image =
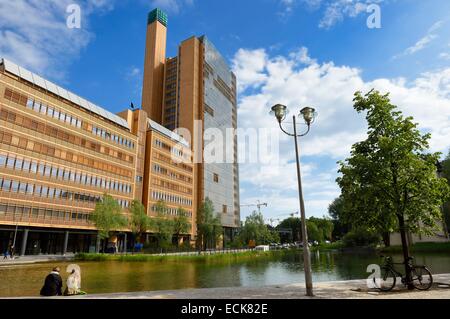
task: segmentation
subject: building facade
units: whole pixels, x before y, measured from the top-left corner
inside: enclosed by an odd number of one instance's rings
[[[240,226],[239,178],[236,127],[237,129],[237,105],[236,78],[224,59],[212,43],[205,36],[189,38],[180,44],[178,50],[178,56],[164,59],[164,69],[162,102],[148,103],[146,98],[154,88],[148,81],[143,84],[143,108],[150,114],[156,114],[152,119],[170,130],[178,130],[183,135],[182,129],[189,131],[189,136],[185,136],[190,143],[194,156],[194,163],[195,187],[197,191],[195,199],[198,205],[207,198],[213,202],[216,212],[220,216],[225,232],[225,237],[230,238],[234,229]],[[167,16],[157,8],[149,14],[147,34],[146,54],[151,55],[145,57],[144,78],[160,81],[161,77],[160,71],[152,61],[161,61],[160,53],[165,52],[166,39],[161,37],[167,33]],[[213,162],[205,160],[204,151],[209,142],[209,135],[204,133],[212,130],[219,134],[224,140],[223,158]]]
[[[183,210],[192,226],[189,232],[181,235],[192,242],[196,240],[196,216],[198,207],[207,197],[212,201],[225,229],[225,238],[231,239],[232,231],[240,225],[239,188],[236,136],[233,130],[231,147],[226,148],[228,162],[220,161],[212,163],[203,161],[204,149],[208,141],[204,136],[207,129],[215,129],[225,136],[236,127],[237,120],[236,99],[236,80],[222,56],[206,37],[192,37],[180,43],[178,57],[166,58],[167,15],[157,8],[149,14],[148,18],[142,100],[142,109],[125,111],[115,114],[5,59],[0,59],[0,251],[4,252],[13,246],[16,254],[51,254],[94,251],[98,250],[97,232],[89,216],[105,193],[110,194],[121,205],[125,216],[133,200],[142,201],[150,217],[156,217],[155,205],[162,200],[168,207],[167,218],[173,218]],[[130,244],[126,235],[130,230],[125,229],[117,235],[118,245],[124,249]],[[181,133],[180,128],[185,128],[192,136]]]
[[[168,219],[176,215],[179,207],[184,208],[193,227],[189,233],[183,235],[187,240],[195,237],[195,209],[192,165],[178,163],[176,158],[190,156],[190,145],[173,132],[150,120],[144,110],[125,111],[116,115],[6,60],[0,60],[0,250],[5,251],[12,246],[17,254],[58,254],[62,253],[96,251],[97,232],[90,219],[90,214],[106,192],[114,197],[122,207],[125,215],[129,214],[128,209],[133,199],[142,202],[146,208],[149,216],[154,216],[152,207],[159,200],[164,200],[168,207]],[[123,250],[127,244],[126,229],[119,237],[118,244]]]
[[[63,246],[74,245],[67,247],[73,251],[87,251],[95,245],[95,229],[89,221],[89,215],[104,193],[110,193],[125,210],[136,195],[136,181],[137,137],[130,132],[128,123],[121,118],[50,82],[6,60],[2,60],[0,66],[0,223],[2,229],[1,250],[5,251],[7,245],[15,244],[15,250],[24,253],[60,253]],[[21,235],[17,235],[16,226]]]

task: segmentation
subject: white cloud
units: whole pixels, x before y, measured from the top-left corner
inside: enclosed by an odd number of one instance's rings
[[[424,49],[430,45],[438,36],[436,32],[444,25],[444,21],[438,21],[432,25],[428,31],[426,35],[417,41],[413,46],[409,47],[402,53],[393,57],[393,59],[396,59],[403,56],[412,55]]]
[[[48,76],[59,78],[64,77],[64,69],[68,63],[78,56],[80,52],[93,39],[93,34],[88,30],[89,22],[88,17],[95,12],[102,12],[113,9],[114,1],[98,0],[85,0],[80,2],[82,16],[81,29],[69,29],[66,24],[67,15],[66,7],[74,2],[70,0],[17,0],[13,1],[5,0],[0,0],[0,55],[13,61],[38,73],[42,73]]]
[[[272,104],[281,103],[287,105],[293,115],[304,106],[309,105],[317,108],[319,115],[309,135],[300,139],[300,151],[302,160],[304,188],[307,208],[307,213],[321,216],[326,213],[328,205],[340,191],[334,181],[337,176],[336,161],[348,156],[352,144],[366,137],[366,124],[364,116],[355,112],[352,101],[354,92],[359,90],[366,92],[373,88],[390,93],[392,102],[397,105],[407,115],[412,115],[422,131],[431,132],[432,138],[430,142],[431,150],[446,153],[450,146],[450,68],[424,73],[411,82],[403,78],[389,79],[381,78],[368,82],[363,80],[359,69],[344,65],[338,66],[331,62],[319,63],[308,56],[306,47],[285,56],[272,56],[263,49],[252,50],[240,49],[234,57],[233,65],[238,76],[243,75],[244,80],[239,83],[241,91],[238,111],[239,127],[272,128],[277,127],[275,119],[268,113]],[[296,169],[294,148],[292,139],[281,133],[280,138],[280,167],[264,167],[252,164],[242,164],[240,178],[246,190],[240,201],[248,202],[252,199],[273,202],[271,208],[266,211],[272,215],[298,210]],[[286,128],[291,130],[290,123],[285,123]],[[309,64],[303,63],[306,57]],[[289,116],[285,122],[292,121]]]
[[[281,13],[283,16],[292,12],[295,5],[300,4],[305,4],[308,9],[315,10],[323,9],[323,15],[318,25],[321,28],[328,29],[332,27],[336,24],[342,21],[347,17],[355,18],[362,13],[366,12],[368,5],[375,3],[376,5],[388,1],[386,0],[280,0],[280,4],[284,7],[284,12]]]
[[[443,52],[439,54],[439,58],[442,59],[446,60],[450,60],[450,53],[444,52]]]
[[[266,80],[265,69],[267,56],[265,50],[255,50],[251,51],[243,49],[240,49],[236,54],[233,63],[233,68],[238,80],[238,84],[239,90],[250,87],[255,88],[257,87]]]

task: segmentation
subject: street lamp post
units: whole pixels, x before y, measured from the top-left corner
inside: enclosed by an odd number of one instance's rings
[[[297,134],[296,115],[293,116],[293,128],[294,132],[290,133],[283,128],[282,123],[286,117],[287,113],[287,107],[280,104],[278,104],[272,107],[272,112],[275,116],[279,124],[280,129],[287,135],[294,137],[296,154],[297,171],[298,183],[299,199],[301,218],[301,225],[303,245],[303,253],[305,277],[306,295],[311,297],[314,296],[313,291],[312,277],[310,253],[307,235],[306,219],[305,214],[305,208],[302,188],[300,164],[298,142],[298,138],[306,135],[310,132],[310,127],[314,120],[316,113],[314,108],[308,107],[303,108],[300,112],[307,126],[306,132],[302,134]]]

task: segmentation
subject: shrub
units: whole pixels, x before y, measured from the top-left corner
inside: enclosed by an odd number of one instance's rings
[[[377,245],[381,240],[381,239],[380,235],[374,233],[366,230],[364,229],[358,228],[360,229],[355,229],[351,231],[345,235],[344,236],[342,240],[345,247],[354,247],[373,246]]]

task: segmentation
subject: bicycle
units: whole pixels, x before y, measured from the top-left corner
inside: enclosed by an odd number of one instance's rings
[[[395,287],[396,283],[397,277],[401,277],[401,282],[406,286],[409,284],[405,275],[395,269],[393,265],[404,265],[404,263],[394,263],[392,257],[386,256],[388,257],[380,256],[385,258],[385,261],[381,268],[381,274],[380,278],[373,278],[375,286],[380,290],[384,292],[390,291]],[[418,290],[425,291],[431,288],[433,283],[433,278],[431,273],[429,269],[424,265],[414,265],[414,257],[408,257],[407,263],[411,273],[411,279],[410,283]]]

